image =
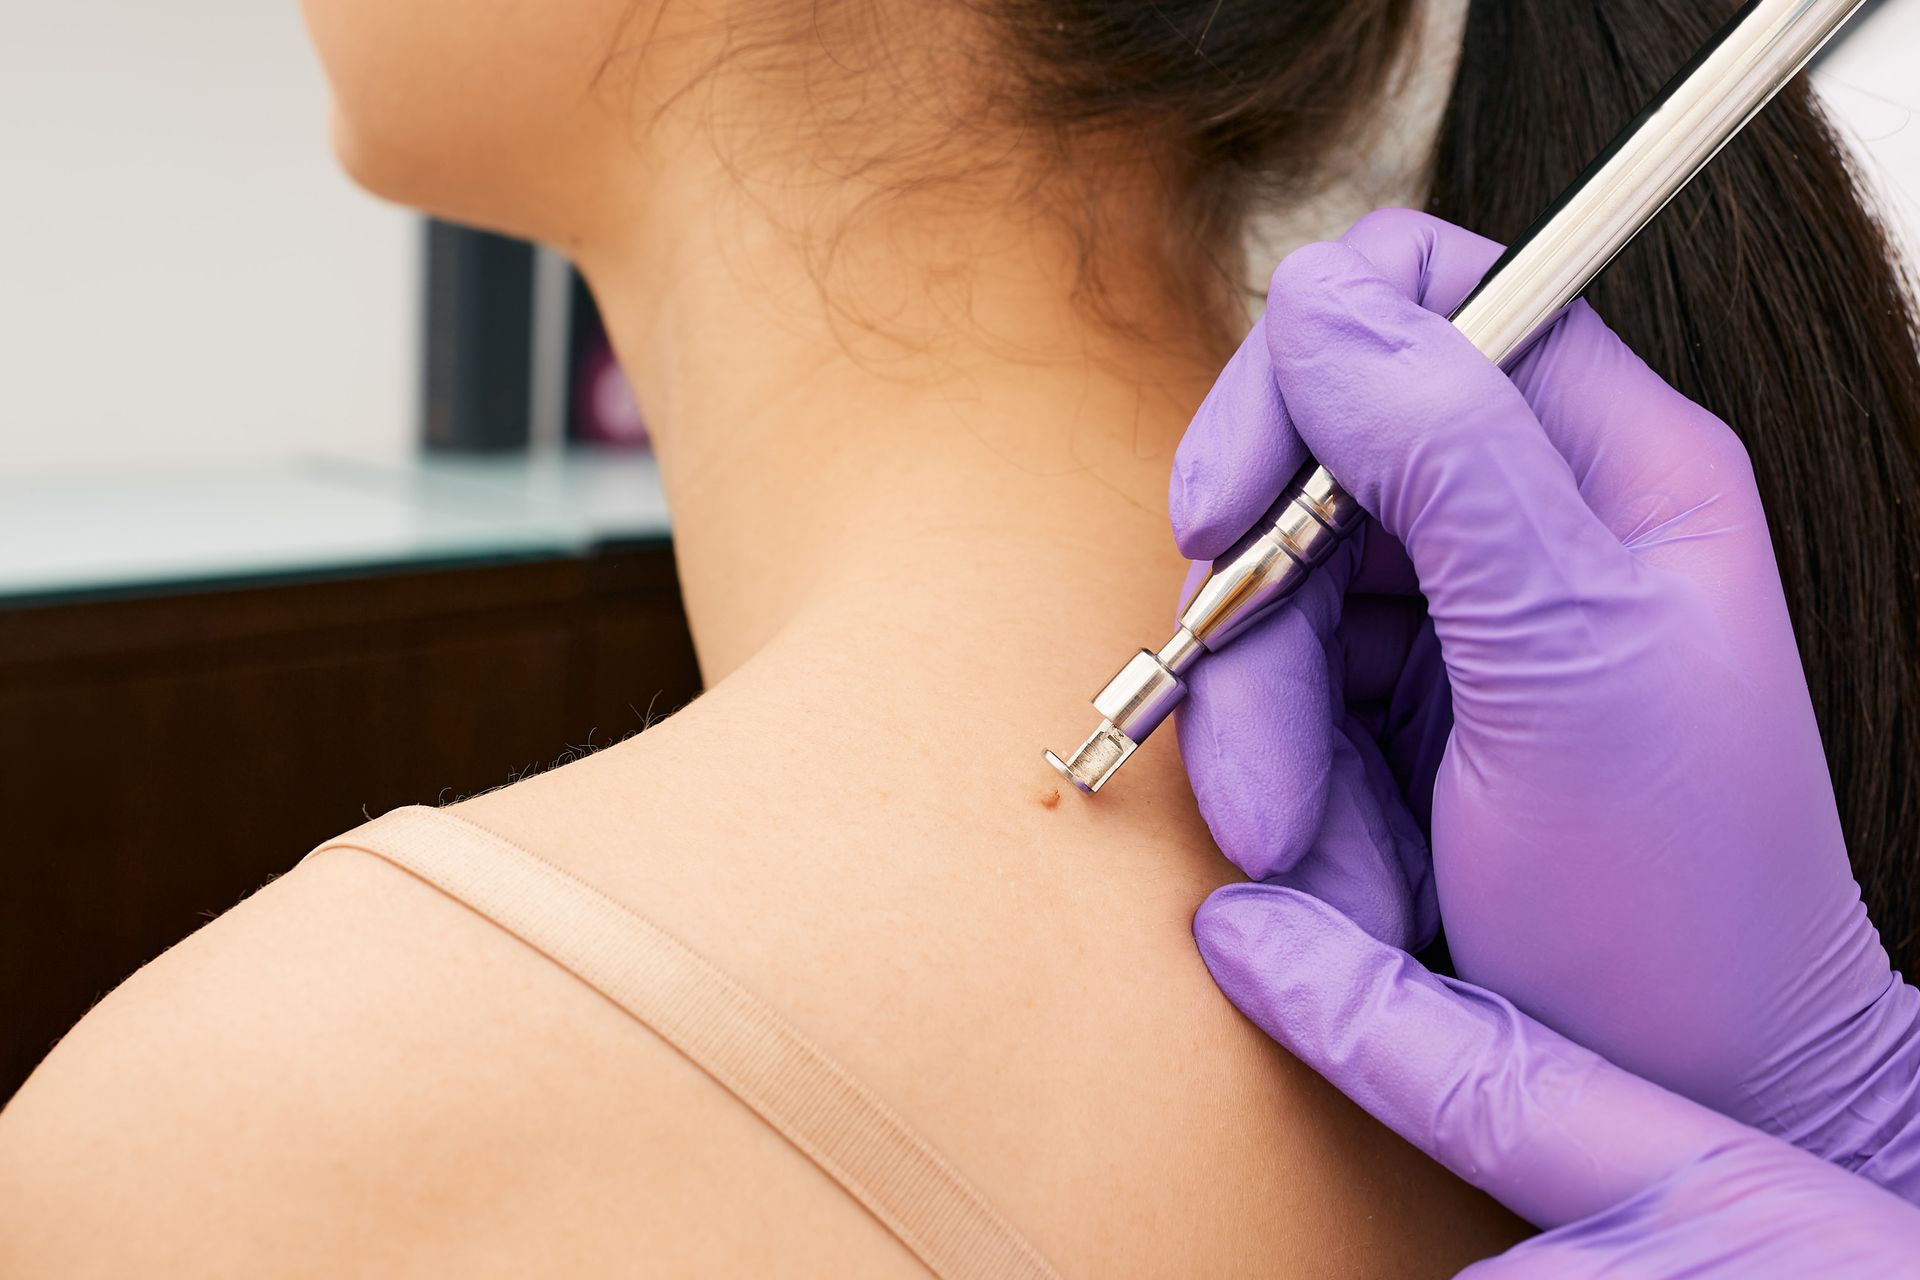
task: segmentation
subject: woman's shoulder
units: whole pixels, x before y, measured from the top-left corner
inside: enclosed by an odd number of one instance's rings
[[[740,744],[693,718],[455,808],[454,816],[511,840],[662,926],[797,1025],[908,1120],[1061,1265],[1095,1274],[1230,1273],[1287,1256],[1311,1260],[1333,1238],[1356,1275],[1455,1267],[1505,1238],[1500,1217],[1280,1053],[1220,998],[1192,950],[1188,916],[1215,872],[1205,860],[1103,838],[1099,876],[1074,870],[1082,816],[1038,807],[1014,824],[889,790],[843,758],[800,758],[742,785],[721,767]],[[232,1270],[362,1269],[367,1257],[395,1258],[394,1271],[445,1272],[452,1257],[525,1274],[618,1270],[640,1250],[670,1273],[888,1274],[913,1264],[872,1218],[739,1101],[573,975],[465,906],[380,858],[341,848],[310,859],[137,974],[74,1029],[0,1120],[0,1270],[31,1274],[74,1249],[100,1267],[221,1248]]]
[[[904,787],[884,760],[901,742],[802,732],[772,708],[746,725],[717,718],[668,721],[644,737],[461,807],[463,816],[537,851],[652,917],[795,1023],[906,1118],[1055,1260],[1075,1274],[1285,1274],[1290,1256],[1308,1273],[1334,1238],[1352,1275],[1448,1273],[1511,1239],[1513,1221],[1351,1106],[1239,1016],[1215,988],[1191,941],[1191,911],[1227,873],[1212,844],[1172,821],[1131,836],[1092,810],[1034,788],[995,794],[957,771],[948,790]],[[771,738],[810,746],[749,770],[728,769]],[[1251,1209],[1278,1201],[1291,1207],[1281,1219]]]
[[[815,1259],[820,1273],[893,1274],[901,1268],[886,1235],[706,1077],[556,966],[422,882],[373,857],[341,850],[311,858],[145,967],[95,1007],[65,1038],[0,1115],[0,1273],[358,1273],[375,1257],[395,1274],[620,1272],[639,1251],[684,1272],[778,1271],[797,1255]],[[817,1229],[758,1258],[763,1238],[727,1229],[740,1167],[751,1167],[781,1204],[803,1206]]]

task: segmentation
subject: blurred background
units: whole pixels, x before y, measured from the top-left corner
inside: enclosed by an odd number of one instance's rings
[[[443,801],[501,784],[631,733],[688,701],[698,689],[653,456],[591,303],[566,263],[527,245],[427,221],[364,196],[336,169],[327,141],[327,94],[292,0],[85,0],[71,5],[0,5],[0,534],[0,1100],[9,1095],[62,1032],[133,969],[294,862],[316,843],[397,805]]]
[[[81,0],[0,10],[0,710],[0,1100],[88,1006],[140,964],[331,836],[391,807],[469,795],[627,735],[688,701],[699,686],[671,560],[669,521],[641,415],[568,264],[534,247],[424,220],[365,197],[336,170],[326,140],[327,95],[291,0]],[[1919,3],[1879,3],[1817,67],[1815,78],[1905,245],[1920,245]]]

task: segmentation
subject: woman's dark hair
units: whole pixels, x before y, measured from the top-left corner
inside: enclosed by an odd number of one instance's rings
[[[1845,155],[1801,82],[1788,89],[1612,266],[1590,295],[1615,330],[1675,386],[1728,421],[1746,442],[1762,494],[1855,868],[1868,906],[1897,966],[1920,974],[1920,479],[1920,365],[1911,306],[1882,231],[1863,203]],[[1040,123],[1081,130],[1123,125],[1148,130],[1173,158],[1172,193],[1181,230],[1226,264],[1234,230],[1270,181],[1309,178],[1329,145],[1342,145],[1391,77],[1417,16],[1411,0],[977,0],[1023,53],[1031,112]],[[1496,239],[1511,240],[1731,14],[1738,0],[1475,1],[1470,8],[1456,84],[1437,138],[1429,210]]]
[[[1857,879],[1897,968],[1920,974],[1920,646],[1920,363],[1909,296],[1881,228],[1864,206],[1845,154],[1801,79],[1786,90],[1612,266],[1589,294],[1615,331],[1674,386],[1733,425],[1750,454],[1763,499]],[[1497,239],[1511,239],[1734,9],[1735,4],[1669,0],[1513,4],[1496,1],[1472,5],[1457,84],[1440,135],[1429,209]]]

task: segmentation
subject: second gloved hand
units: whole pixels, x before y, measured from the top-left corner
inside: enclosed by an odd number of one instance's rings
[[[1629,1276],[1655,1280],[1783,1280],[1817,1276],[1892,1277],[1913,1275],[1920,1255],[1920,1211],[1867,1181],[1630,1075],[1519,1013],[1505,1000],[1467,984],[1434,977],[1405,954],[1371,938],[1319,899],[1277,886],[1235,885],[1217,891],[1195,918],[1195,937],[1220,987],[1253,1021],[1388,1126],[1463,1178],[1548,1231],[1462,1273],[1473,1280],[1560,1280]]]
[[[1196,668],[1178,729],[1186,765],[1217,841],[1250,876],[1298,887],[1330,901],[1382,939],[1414,948],[1432,936],[1438,906],[1457,972],[1634,1072],[1920,1199],[1920,997],[1891,972],[1854,885],[1820,743],[1749,463],[1732,431],[1656,377],[1581,303],[1506,376],[1442,319],[1497,255],[1497,246],[1426,216],[1398,211],[1365,218],[1342,242],[1303,248],[1276,272],[1266,315],[1228,368],[1181,445],[1171,498],[1176,534],[1190,558],[1210,559],[1255,520],[1311,449],[1378,522],[1287,608]]]

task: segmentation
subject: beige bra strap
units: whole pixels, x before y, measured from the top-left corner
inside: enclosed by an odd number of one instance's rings
[[[889,1106],[768,1005],[665,931],[558,867],[463,818],[424,806],[397,809],[320,847],[362,849],[407,870],[489,919],[579,977],[672,1045],[760,1116],[858,1200],[938,1276],[952,1278],[1057,1277],[1045,1259],[960,1173]]]

